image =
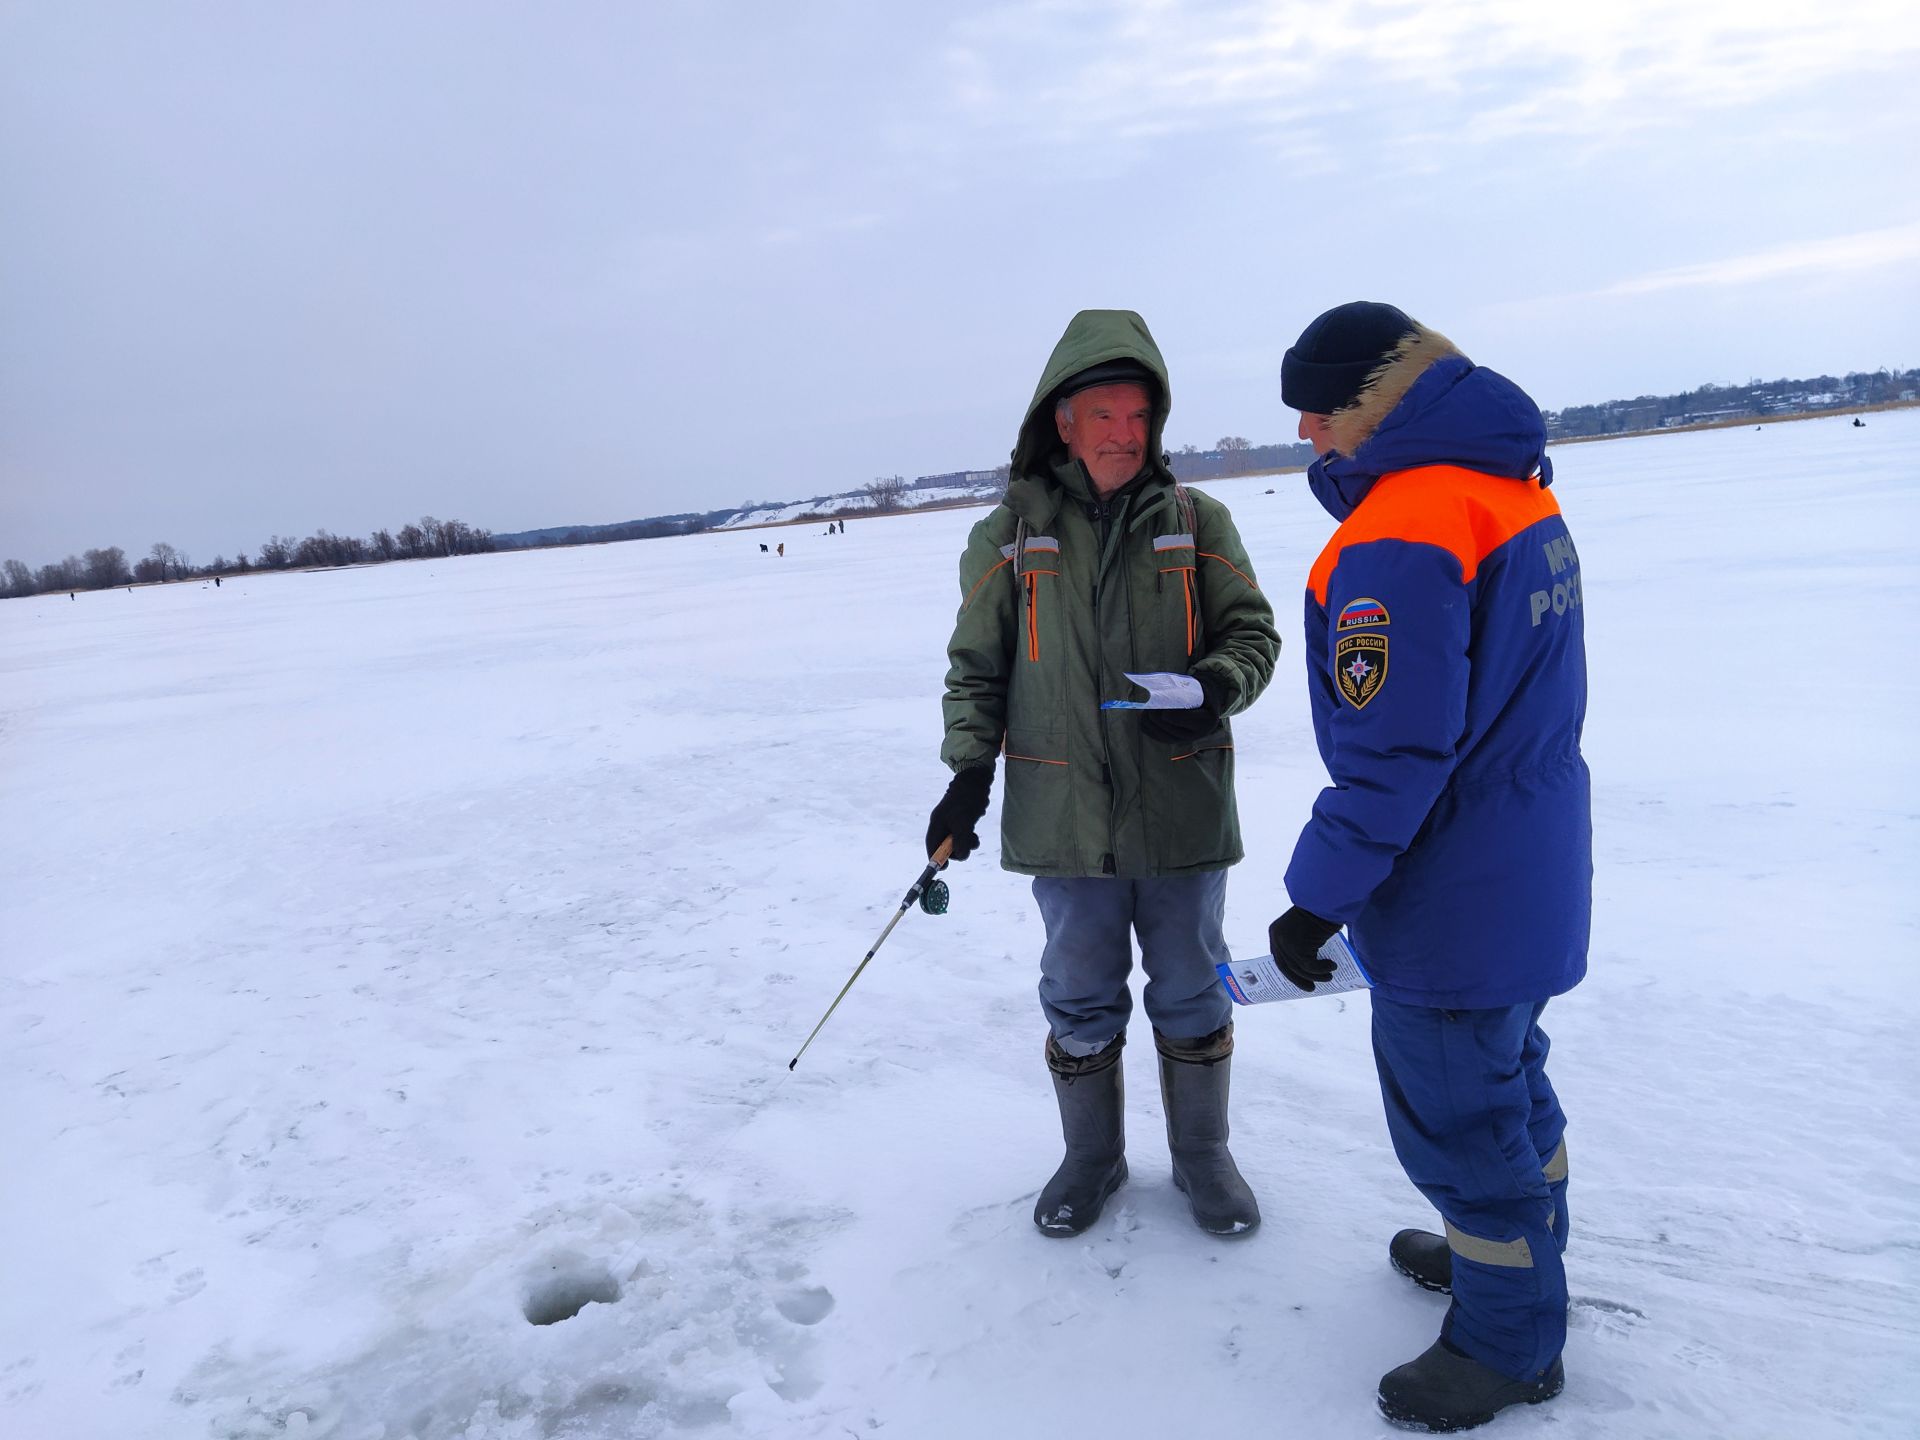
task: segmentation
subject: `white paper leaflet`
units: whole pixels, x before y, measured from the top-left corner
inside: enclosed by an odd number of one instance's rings
[[[1318,951],[1320,958],[1332,961],[1336,967],[1330,980],[1317,982],[1311,991],[1303,990],[1283,975],[1271,954],[1216,965],[1222,983],[1236,1004],[1245,1005],[1337,994],[1371,988],[1371,981],[1344,935],[1336,932]]]
[[[1126,672],[1124,677],[1147,691],[1148,697],[1145,701],[1111,700],[1102,703],[1101,709],[1197,709],[1205,702],[1205,693],[1199,682],[1189,675],[1169,672],[1134,673]]]

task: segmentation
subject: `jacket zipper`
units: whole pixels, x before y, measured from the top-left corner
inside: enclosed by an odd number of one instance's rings
[[[1100,616],[1101,583],[1108,557],[1107,552],[1112,533],[1113,507],[1109,501],[1097,498],[1089,506],[1089,518],[1097,521],[1098,545],[1096,555],[1091,601],[1094,640],[1096,651],[1096,685],[1102,692],[1106,690],[1105,648]],[[1102,751],[1101,773],[1107,787],[1109,803],[1109,847],[1101,862],[1102,873],[1109,875],[1117,873],[1117,793],[1112,781],[1110,739],[1108,734],[1109,712],[1100,711],[1100,732]]]
[[[1100,621],[1101,580],[1107,560],[1107,548],[1113,528],[1114,508],[1110,502],[1096,498],[1087,505],[1088,519],[1097,522],[1099,543],[1095,564],[1091,600],[1091,607],[1096,654],[1096,684],[1104,690],[1106,686],[1105,652]],[[1112,784],[1111,757],[1107,728],[1109,712],[1101,711],[1099,717],[1102,753],[1101,775],[1109,791],[1109,850],[1102,858],[1102,873],[1110,875],[1117,873],[1117,795]],[[1123,560],[1118,564],[1123,588],[1123,598],[1127,611],[1129,646],[1133,641],[1131,591],[1126,585],[1126,568]]]

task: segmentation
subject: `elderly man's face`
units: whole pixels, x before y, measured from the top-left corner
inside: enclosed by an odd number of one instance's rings
[[[1334,448],[1331,436],[1331,416],[1302,411],[1298,429],[1298,437],[1311,443],[1317,456],[1325,455]]]
[[[1090,388],[1071,396],[1066,414],[1055,412],[1058,431],[1072,458],[1083,462],[1098,494],[1104,498],[1120,489],[1141,472],[1151,420],[1151,400],[1145,385],[1124,382]]]

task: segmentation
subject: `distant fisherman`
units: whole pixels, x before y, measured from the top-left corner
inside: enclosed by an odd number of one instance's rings
[[[1317,317],[1283,358],[1282,397],[1318,456],[1308,473],[1313,494],[1340,524],[1310,571],[1306,607],[1310,709],[1331,785],[1321,792],[1284,877],[1292,906],[1271,925],[1270,946],[1283,971],[1306,987],[1330,976],[1315,952],[1342,924],[1373,978],[1372,1037],[1391,1139],[1407,1175],[1442,1215],[1445,1235],[1403,1230],[1390,1244],[1391,1263],[1419,1284],[1454,1296],[1438,1342],[1381,1379],[1378,1403],[1390,1421],[1443,1432],[1479,1425],[1507,1406],[1550,1399],[1561,1391],[1568,1297],[1561,1255],[1568,1239],[1566,1121],[1544,1067],[1549,1043],[1538,1022],[1549,998],[1571,989],[1585,975],[1591,904],[1590,780],[1580,747],[1587,692],[1579,558],[1553,495],[1541,414],[1524,392],[1390,305],[1355,301]]]
[[[942,757],[955,774],[928,822],[927,852],[951,835],[957,861],[973,852],[1000,754],[1008,762],[1001,834],[1002,867],[1030,876],[1045,928],[1038,993],[1049,1030],[1043,1047],[1060,1114],[1066,1157],[1039,1194],[1033,1221],[1044,1234],[1063,1238],[1087,1230],[1126,1175],[1121,1054],[1131,1011],[1132,938],[1139,938],[1176,1183],[1203,1230],[1242,1235],[1260,1224],[1259,1206],[1226,1145],[1233,1024],[1214,965],[1231,959],[1222,934],[1227,869],[1242,858],[1229,716],[1249,707],[1269,683],[1280,640],[1232,519],[1221,503],[1178,486],[1162,453],[1171,392],[1163,359],[1143,320],[1131,311],[1089,310],[1075,316],[1050,357],[1020,426],[1004,501],[973,528],[959,566],[961,606],[949,641]],[[1102,710],[1101,701],[1129,696],[1125,671],[1183,672],[1204,700],[1194,709]]]

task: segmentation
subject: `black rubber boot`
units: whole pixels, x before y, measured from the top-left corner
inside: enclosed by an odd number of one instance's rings
[[[1261,1224],[1259,1205],[1228,1149],[1228,1107],[1233,1030],[1231,1021],[1216,1032],[1196,1040],[1173,1040],[1155,1033],[1175,1185],[1187,1196],[1197,1225],[1210,1234],[1229,1237],[1247,1236]]]
[[[1416,1229],[1406,1229],[1397,1233],[1390,1242],[1389,1257],[1394,1268],[1423,1289],[1451,1295],[1452,1268],[1450,1248],[1444,1236]]]
[[[1034,1222],[1044,1235],[1061,1238],[1079,1235],[1098,1219],[1107,1199],[1128,1177],[1124,1153],[1124,1084],[1120,1058],[1125,1039],[1124,1032],[1096,1054],[1083,1057],[1068,1055],[1049,1034],[1045,1052],[1059,1107],[1066,1152],[1063,1162],[1041,1191],[1034,1212]]]
[[[1560,1394],[1564,1384],[1564,1368],[1558,1357],[1533,1380],[1514,1380],[1454,1350],[1443,1341],[1436,1341],[1425,1353],[1383,1376],[1378,1391],[1378,1408],[1387,1419],[1405,1428],[1445,1433],[1471,1429],[1492,1420],[1500,1411],[1516,1404],[1538,1404]]]

